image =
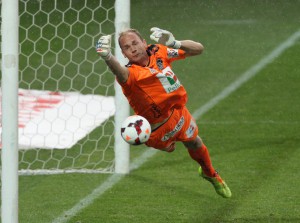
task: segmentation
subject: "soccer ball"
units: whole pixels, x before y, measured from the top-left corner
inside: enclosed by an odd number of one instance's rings
[[[151,132],[151,127],[148,121],[148,120],[141,116],[137,115],[133,115],[128,117],[123,121],[123,122],[121,126],[121,135],[124,140],[128,143],[132,145],[139,145],[145,143],[149,139]]]

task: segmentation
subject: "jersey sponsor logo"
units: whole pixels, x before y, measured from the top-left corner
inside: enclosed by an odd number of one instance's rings
[[[194,122],[192,119],[188,128],[185,133],[187,137],[187,138],[191,138],[194,134],[195,131],[197,127],[195,122]]]
[[[174,58],[179,57],[179,54],[178,49],[173,49],[167,48],[167,54],[168,58]]]
[[[170,93],[178,89],[181,85],[180,81],[178,79],[169,66],[162,70],[162,73],[158,73],[156,76],[159,80],[167,93]]]
[[[173,130],[167,133],[162,137],[161,141],[166,141],[172,137],[181,130],[183,126],[185,121],[183,116],[182,116],[179,121],[176,125]]]

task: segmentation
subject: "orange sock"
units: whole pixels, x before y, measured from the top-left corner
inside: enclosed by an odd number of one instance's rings
[[[207,147],[203,144],[201,144],[203,145],[199,148],[195,150],[193,149],[188,149],[188,151],[192,159],[199,163],[202,169],[206,176],[213,177],[215,173],[215,169],[213,168],[210,157]]]

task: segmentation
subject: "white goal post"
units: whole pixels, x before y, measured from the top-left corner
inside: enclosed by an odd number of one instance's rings
[[[122,92],[121,88],[117,82],[115,82],[115,89],[117,101],[116,102],[116,111],[124,111],[115,115],[115,157],[116,161],[115,166],[115,173],[129,173],[129,146],[121,137],[120,131],[122,122],[125,118],[129,116],[129,105],[125,97]],[[119,33],[124,30],[130,27],[130,0],[116,0],[115,9],[116,13],[115,22],[116,33]],[[117,47],[115,49],[115,55],[121,63],[126,64],[126,60],[122,54],[120,48],[117,43],[118,43],[118,35],[115,35],[115,42]]]
[[[1,36],[2,40],[1,45],[1,55],[2,63],[1,61],[2,80],[1,84],[2,94],[2,128],[6,130],[2,132],[1,169],[1,213],[2,223],[18,223],[18,118],[18,105],[17,101],[18,77],[18,27],[19,23],[18,18],[18,0],[2,0],[1,16],[2,20],[1,29]]]
[[[124,142],[120,134],[120,123],[128,116],[130,111],[128,103],[110,71],[103,60],[96,55],[95,44],[100,35],[114,34],[114,48],[116,57],[125,65],[126,62],[117,44],[118,33],[130,26],[130,0],[104,0],[100,1],[84,0],[80,1],[38,0],[33,1],[21,0],[1,0],[1,69],[2,75],[0,92],[1,104],[1,177],[2,223],[18,223],[18,176],[32,174],[85,173],[129,173],[129,145]]]

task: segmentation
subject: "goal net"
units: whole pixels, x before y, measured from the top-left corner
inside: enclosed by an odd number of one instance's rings
[[[122,110],[116,109],[115,84],[115,79],[108,69],[104,61],[97,56],[95,49],[95,43],[101,35],[115,34],[115,1],[109,0],[72,0],[68,1],[50,0],[19,0],[19,74],[18,105],[19,109],[18,116],[19,170],[19,174],[46,174],[82,172],[115,172],[115,137],[116,133],[115,116]],[[0,132],[4,131],[1,126]]]

